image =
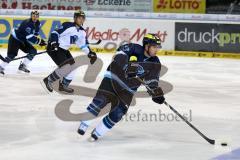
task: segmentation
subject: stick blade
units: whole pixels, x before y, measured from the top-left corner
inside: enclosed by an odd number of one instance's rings
[[[100,44],[102,40],[100,38],[96,43],[96,44]]]
[[[98,41],[94,43],[90,43],[88,42],[89,45],[97,45],[101,43],[102,41],[100,38]]]
[[[215,145],[215,140],[210,139],[206,139],[210,144]]]

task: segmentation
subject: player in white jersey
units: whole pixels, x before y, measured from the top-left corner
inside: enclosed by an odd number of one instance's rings
[[[91,50],[88,46],[87,42],[86,33],[82,26],[85,20],[85,13],[82,11],[78,11],[74,13],[74,22],[64,22],[61,27],[52,32],[49,39],[47,48],[48,52],[48,54],[56,64],[60,67],[67,64],[71,65],[75,63],[73,57],[69,51],[69,47],[70,48],[72,44],[76,44],[81,50],[87,54],[90,60],[90,63],[93,64],[97,59],[96,53],[92,51]],[[71,71],[69,74],[63,77],[62,81],[59,82],[59,91],[61,91],[69,93],[73,93],[75,91],[71,88],[69,88],[69,84],[70,84],[74,76],[75,71]],[[52,92],[53,90],[52,83],[57,80],[61,78],[61,73],[55,71],[52,73],[43,80],[44,84],[45,84],[48,91]]]

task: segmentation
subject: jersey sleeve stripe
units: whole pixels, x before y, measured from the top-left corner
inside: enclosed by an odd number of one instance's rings
[[[34,35],[35,34],[31,34],[27,36],[26,35],[26,39],[29,39],[33,37]]]

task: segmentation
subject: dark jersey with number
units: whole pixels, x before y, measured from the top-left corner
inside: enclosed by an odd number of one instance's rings
[[[34,44],[38,43],[39,41],[40,40],[36,37],[39,35],[39,31],[41,26],[39,21],[34,22],[30,19],[27,19],[23,21],[18,28],[13,29],[12,34],[13,37],[18,40],[22,42],[30,42]]]

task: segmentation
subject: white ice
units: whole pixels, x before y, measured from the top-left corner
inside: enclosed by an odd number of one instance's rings
[[[80,122],[66,122],[57,118],[54,112],[55,106],[59,101],[66,98],[75,100],[72,108],[72,112],[77,113],[84,111],[87,105],[91,102],[91,98],[80,96],[64,96],[56,93],[52,94],[47,94],[40,84],[40,80],[51,72],[55,67],[53,63],[48,56],[44,54],[36,57],[31,65],[31,74],[27,75],[17,74],[18,61],[11,63],[6,70],[6,77],[0,77],[0,160],[85,160],[120,160],[124,159],[139,160],[221,160],[240,160],[240,60],[224,59],[190,58],[184,57],[167,57],[163,56],[159,57],[162,63],[169,68],[168,73],[161,78],[171,83],[174,87],[173,91],[166,95],[167,101],[172,105],[181,113],[188,113],[192,110],[192,123],[198,127],[204,134],[213,139],[224,140],[229,143],[229,147],[214,146],[209,144],[187,125],[183,122],[173,121],[174,122],[162,121],[132,121],[125,119],[113,128],[106,136],[96,143],[91,143],[87,141],[91,131],[100,119],[97,119],[93,125],[88,131],[85,136],[79,136],[76,131]],[[160,108],[163,113],[168,114],[172,113],[170,109],[163,105],[160,106],[152,102],[150,98],[137,98],[137,105],[129,109],[128,115],[135,114],[139,112],[143,114],[158,113]],[[112,54],[99,54],[99,56],[104,62],[104,66],[100,75],[95,83],[85,83],[82,79],[82,74],[87,67],[80,68],[75,79],[72,84],[93,88],[97,88],[102,79],[103,73],[111,60]],[[6,49],[0,49],[1,55],[6,55]]]

